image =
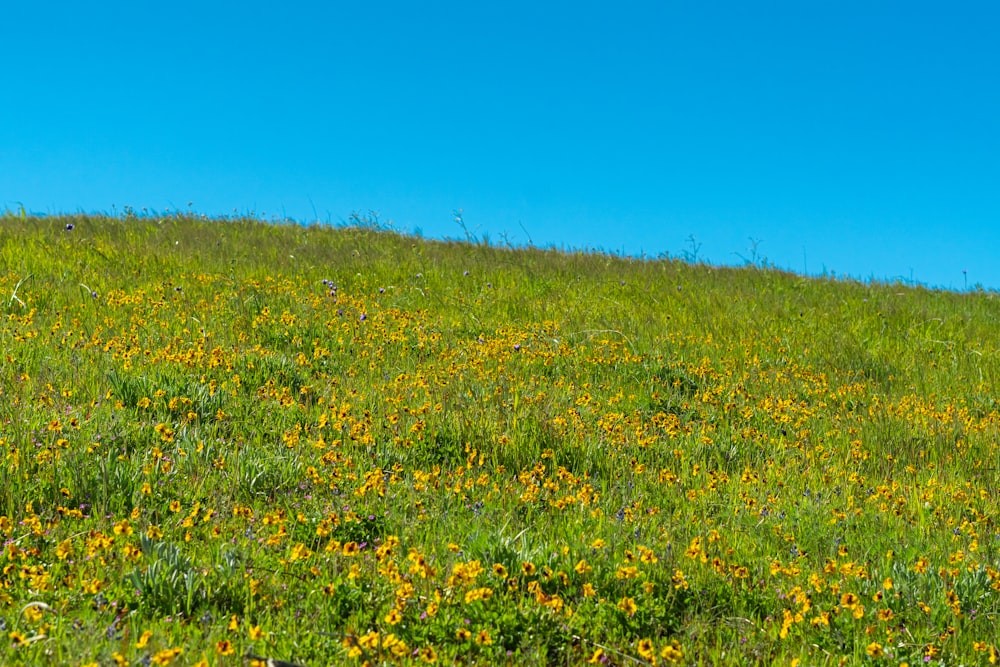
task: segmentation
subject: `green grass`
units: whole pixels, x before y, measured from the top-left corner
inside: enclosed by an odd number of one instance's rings
[[[0,662],[27,665],[248,664],[250,654],[310,665],[379,663],[601,664],[988,664],[995,656],[1000,594],[997,459],[1000,302],[994,292],[953,293],[900,285],[808,278],[755,266],[719,268],[667,259],[643,261],[601,254],[428,241],[369,227],[327,228],[188,218],[28,217],[0,216],[0,527],[5,543],[0,574]]]

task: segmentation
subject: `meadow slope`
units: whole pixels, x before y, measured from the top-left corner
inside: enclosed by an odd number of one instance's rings
[[[807,278],[752,266],[736,269],[574,252],[429,241],[369,228],[333,228],[187,218],[25,217],[0,216],[0,532],[5,542],[0,561],[0,663],[35,665],[264,665],[251,654],[307,665],[367,664],[993,664],[1000,605],[997,445],[1000,298],[994,292],[951,293],[904,286]]]

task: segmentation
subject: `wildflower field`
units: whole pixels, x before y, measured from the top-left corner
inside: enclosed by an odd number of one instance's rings
[[[950,293],[897,285],[808,278],[755,267],[723,269],[668,260],[644,261],[601,254],[428,241],[370,228],[308,227],[186,217],[28,217],[0,216],[0,536],[0,663],[14,665],[265,665],[267,657],[309,667],[336,664],[801,664],[991,664],[997,661],[1000,594],[998,459],[1000,298],[989,292]]]

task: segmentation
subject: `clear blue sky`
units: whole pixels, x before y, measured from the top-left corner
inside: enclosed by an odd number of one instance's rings
[[[830,270],[862,278],[902,278],[945,287],[1000,286],[1000,5],[993,0],[955,3],[815,1],[759,2],[447,2],[71,1],[4,2],[0,72],[0,207],[44,213],[181,208],[215,216],[234,212],[335,222],[372,208],[402,231],[462,238],[451,212],[460,208],[471,231],[521,243],[679,256],[696,237],[702,259],[738,264],[756,238],[759,255],[784,268],[812,273]]]

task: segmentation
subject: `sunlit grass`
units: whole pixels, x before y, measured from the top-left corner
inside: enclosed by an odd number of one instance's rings
[[[248,664],[250,654],[311,665],[364,663],[597,664],[990,664],[996,660],[998,611],[997,387],[999,302],[993,293],[946,293],[895,285],[811,279],[759,268],[722,269],[671,261],[427,241],[366,228],[339,229],[186,218],[35,218],[0,217],[0,475],[0,529],[5,539],[0,589],[3,664]]]

